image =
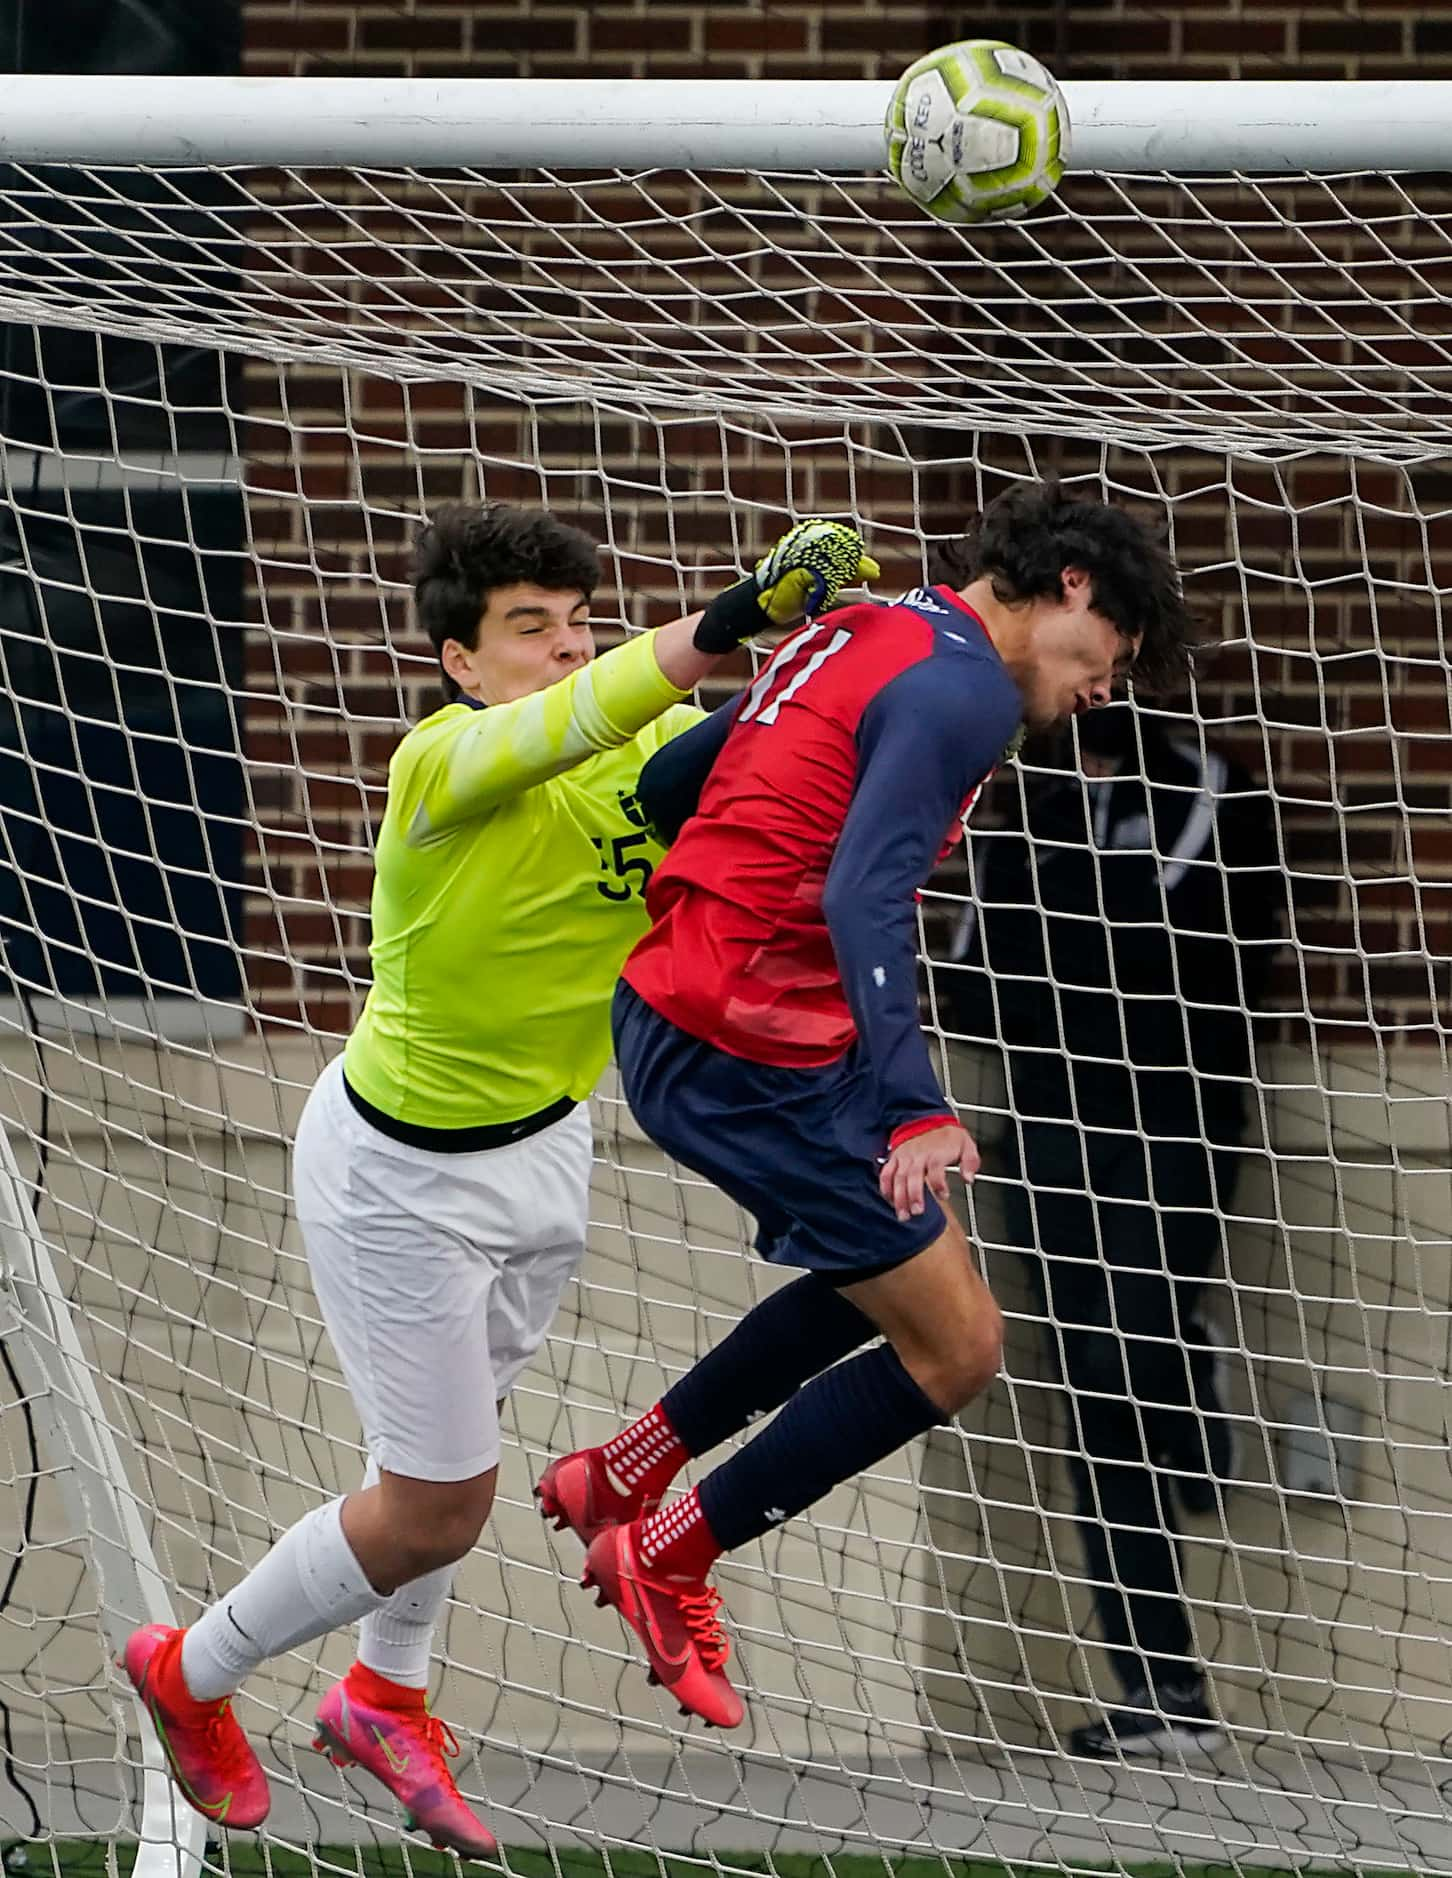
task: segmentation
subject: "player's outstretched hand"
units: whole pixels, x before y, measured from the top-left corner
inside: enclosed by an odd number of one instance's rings
[[[754,577],[758,591],[758,605],[775,626],[785,626],[833,607],[842,589],[881,575],[879,565],[867,554],[859,534],[849,525],[811,518],[793,526],[755,566]]]
[[[794,525],[757,564],[753,572],[707,604],[693,636],[697,650],[710,654],[724,654],[767,626],[786,627],[833,606],[844,587],[878,576],[881,568],[865,551],[860,535],[848,525],[814,518]]]
[[[956,1166],[966,1181],[971,1182],[979,1169],[980,1157],[976,1144],[967,1130],[955,1124],[948,1124],[909,1138],[890,1154],[880,1173],[880,1190],[901,1222],[923,1214],[925,1188],[946,1205],[948,1197],[947,1172]]]

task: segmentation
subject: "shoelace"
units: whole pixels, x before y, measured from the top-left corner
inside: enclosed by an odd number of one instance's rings
[[[722,1601],[720,1591],[712,1587],[707,1587],[698,1593],[683,1593],[677,1597],[687,1631],[695,1643],[702,1662],[708,1671],[715,1672],[721,1670],[728,1658],[730,1650],[729,1639],[717,1616]]]
[[[246,1757],[239,1749],[238,1741],[228,1725],[232,1722],[232,1707],[230,1697],[218,1703],[204,1723],[204,1741],[206,1750],[224,1764],[224,1771],[230,1775]]]
[[[450,1770],[446,1764],[446,1759],[458,1758],[461,1752],[460,1744],[450,1728],[439,1716],[428,1713],[422,1731],[422,1737],[425,1746],[437,1763],[440,1778],[450,1792],[457,1797],[457,1788]]]

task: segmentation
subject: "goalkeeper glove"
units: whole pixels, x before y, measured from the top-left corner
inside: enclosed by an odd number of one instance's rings
[[[692,640],[700,652],[715,655],[732,650],[753,634],[770,626],[785,626],[833,607],[842,588],[880,575],[879,565],[867,555],[857,531],[843,524],[816,519],[796,523],[757,564],[753,572],[707,604]]]

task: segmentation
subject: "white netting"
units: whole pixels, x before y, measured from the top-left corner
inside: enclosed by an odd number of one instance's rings
[[[1157,1859],[1446,1870],[1452,1552],[1444,1392],[1452,1286],[1447,1070],[1452,751],[1443,595],[1449,562],[1446,190],[1434,182],[1363,176],[1274,182],[1078,180],[1052,212],[970,241],[925,222],[874,179],[660,175],[510,182],[474,175],[9,170],[0,199],[0,414],[6,480],[0,623],[0,1102],[34,1214],[176,1611],[188,1618],[304,1509],[357,1479],[357,1431],[312,1301],[287,1203],[287,1148],[303,1095],[365,985],[370,842],[392,743],[432,699],[433,665],[407,616],[406,539],[420,514],[452,495],[548,502],[606,543],[601,636],[669,618],[798,514],[854,516],[899,591],[975,502],[1034,472],[1148,507],[1168,525],[1198,609],[1226,641],[1174,728],[1237,753],[1268,789],[1293,908],[1252,1098],[1259,1127],[1213,1289],[1230,1353],[1245,1480],[1186,1530],[1186,1592],[1232,1739],[1214,1763],[1135,1773],[1064,1759],[1055,1736],[1114,1693],[1090,1614],[1038,1310],[1002,1229],[1004,1094],[993,1054],[951,1045],[954,1095],[978,1106],[988,1160],[975,1215],[991,1281],[1011,1314],[1008,1370],[979,1410],[722,1569],[751,1716],[733,1739],[689,1735],[645,1686],[614,1619],[583,1600],[527,1501],[543,1459],[641,1409],[768,1284],[735,1211],[655,1159],[607,1091],[599,1103],[592,1259],[508,1415],[500,1508],[456,1587],[440,1703],[470,1750],[462,1778],[507,1842],[684,1852],[724,1868],[800,1850],[1039,1860],[1058,1869]],[[61,1491],[54,1329],[24,1285],[1,1426],[0,1520],[24,1542],[0,1587],[0,1689],[9,1769],[0,1818],[22,1838],[124,1838],[135,1826],[133,1716],[115,1701],[90,1561],[99,1524]],[[313,1848],[397,1832],[380,1800],[304,1752],[321,1675],[310,1651],[256,1677],[239,1712],[278,1763],[277,1837]],[[959,860],[926,898],[923,931],[935,1014],[966,880]],[[1299,1424],[1346,1430],[1322,1491],[1294,1493],[1286,1461]],[[14,1203],[8,1261],[22,1257],[27,1207]]]

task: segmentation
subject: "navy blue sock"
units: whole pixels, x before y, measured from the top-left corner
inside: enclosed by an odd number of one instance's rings
[[[853,1477],[935,1425],[948,1420],[913,1380],[890,1345],[882,1345],[839,1364],[800,1389],[772,1423],[735,1455],[711,1472],[699,1486],[699,1503],[711,1532],[722,1551],[733,1550],[814,1504],[837,1485]]]
[[[870,1320],[818,1274],[808,1272],[752,1308],[725,1338],[667,1392],[660,1405],[683,1445],[693,1457],[706,1454],[759,1416],[778,1409],[807,1381],[880,1334]]]

